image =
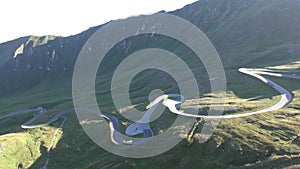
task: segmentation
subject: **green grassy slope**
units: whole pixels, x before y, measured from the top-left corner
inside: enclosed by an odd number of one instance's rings
[[[177,146],[168,152],[158,156],[141,160],[118,157],[107,152],[100,148],[88,138],[82,129],[74,113],[67,115],[68,119],[61,133],[61,138],[55,147],[49,164],[49,168],[147,168],[183,168],[187,166],[194,168],[205,168],[252,167],[261,164],[266,166],[272,161],[276,161],[273,165],[286,166],[298,164],[297,161],[300,150],[298,134],[300,116],[299,112],[299,101],[300,90],[296,80],[283,80],[274,78],[274,80],[293,92],[295,98],[291,104],[285,108],[280,110],[260,115],[222,121],[214,133],[212,138],[205,143],[199,144],[196,140],[206,135],[199,135],[200,129],[196,130],[195,139],[194,143],[189,146],[185,139]],[[19,116],[21,117],[7,119],[0,123],[2,133],[1,140],[1,148],[6,150],[1,152],[3,163],[0,163],[6,168],[14,168],[17,164],[21,164],[25,167],[38,168],[46,161],[46,150],[55,128],[60,125],[61,120],[49,127],[25,131],[20,129],[19,125],[27,119],[30,119],[33,115]],[[245,75],[241,75],[243,80],[240,84],[229,84],[229,90],[225,106],[229,105],[230,109],[226,113],[242,113],[263,108],[275,103],[279,98],[274,90],[261,86],[261,82]],[[17,95],[8,100],[2,98],[0,103],[4,103],[7,109],[4,113],[16,108],[34,107],[43,105],[47,105],[51,114],[40,119],[40,121],[45,121],[55,114],[66,109],[72,108],[72,100],[62,100],[71,94],[67,91],[63,92],[66,82],[56,86],[57,90],[44,91],[47,87],[47,83],[31,90],[27,94]],[[197,102],[192,102],[186,101],[185,106],[192,106],[196,104],[205,104],[204,100]],[[133,97],[134,98],[144,94],[144,89],[140,88]],[[232,71],[228,71],[227,76],[234,78],[239,78]],[[154,131],[158,132],[162,126],[158,126],[153,123]],[[111,104],[105,104],[104,108],[110,110]],[[128,122],[123,118],[117,116],[121,122]],[[20,157],[17,152],[24,151]],[[235,93],[239,93],[242,97],[238,97]],[[146,96],[144,99],[139,97],[139,99],[146,101]],[[158,119],[166,122],[167,119]],[[186,137],[183,135],[178,135],[178,137]],[[19,101],[22,105],[17,106]],[[51,92],[54,96],[50,96]],[[191,119],[191,123],[195,120]]]

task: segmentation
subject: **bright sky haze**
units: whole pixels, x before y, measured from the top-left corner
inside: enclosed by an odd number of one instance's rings
[[[99,25],[112,20],[143,14],[151,14],[162,10],[171,11],[180,8],[198,0],[110,0],[106,1],[100,0],[4,0],[0,2],[0,19],[1,23],[0,30],[0,42],[3,42],[25,36],[32,35],[36,35],[40,36],[45,35],[67,36],[79,33],[91,27]]]

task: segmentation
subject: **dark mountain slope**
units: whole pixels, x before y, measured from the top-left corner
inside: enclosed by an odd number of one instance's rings
[[[235,67],[239,67],[246,64],[250,64],[259,66],[268,59],[270,59],[269,64],[274,64],[274,60],[278,59],[279,63],[284,63],[292,60],[299,59],[299,52],[295,53],[291,52],[291,48],[296,44],[300,45],[300,1],[280,0],[254,0],[250,1],[236,0],[201,0],[182,9],[172,12],[174,14],[184,18],[192,22],[208,35],[220,54],[226,68]],[[282,55],[277,56],[273,56],[280,51]],[[283,55],[289,55],[287,58]],[[261,58],[261,61],[260,61],[256,58]]]
[[[21,38],[11,41],[1,44],[0,45],[0,61],[1,65],[6,62],[7,62],[7,61],[10,57],[8,56],[14,56],[14,54],[17,48],[21,46],[21,44],[25,43],[28,39],[28,37],[25,37]]]
[[[33,36],[21,38],[16,40],[1,44],[0,47],[0,58],[3,58],[0,67],[0,77],[3,77],[0,83],[0,88],[2,95],[12,91],[18,91],[32,87],[44,79],[54,78],[53,80],[58,77],[71,76],[76,59],[82,47],[86,41],[98,28],[96,27],[77,35],[64,38],[64,37],[47,36],[39,37]]]
[[[186,19],[196,25],[208,35],[218,51],[226,69],[236,69],[243,66],[252,67],[256,67],[270,65],[277,65],[294,61],[299,60],[300,36],[300,1],[280,0],[254,0],[250,1],[238,0],[201,0],[197,2],[170,13]],[[6,43],[0,44],[0,57],[1,61],[0,72],[1,81],[0,88],[2,94],[19,89],[26,89],[33,86],[42,80],[60,76],[71,76],[74,64],[82,46],[86,41],[99,27],[94,27],[84,32],[74,36],[66,37],[56,37],[48,41],[46,36],[37,38],[27,37]],[[122,51],[117,52],[118,55],[127,54],[124,49],[134,51],[148,46],[159,46],[168,48],[172,51],[178,49],[179,46],[172,46],[171,43],[144,38],[138,41],[138,46],[133,46],[129,39]],[[15,53],[22,43],[25,50],[14,58]],[[113,58],[108,62],[113,63]],[[188,55],[183,57],[189,58]],[[110,72],[113,70],[106,70]]]

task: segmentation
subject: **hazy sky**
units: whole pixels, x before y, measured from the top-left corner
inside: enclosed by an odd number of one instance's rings
[[[179,8],[198,0],[105,0],[107,1],[99,0],[2,0],[0,3],[0,42],[11,40],[22,36],[33,35],[57,35],[66,36],[76,34],[89,28],[90,27],[99,25],[113,19],[125,18],[133,15],[144,14],[150,14],[162,10],[171,11]]]

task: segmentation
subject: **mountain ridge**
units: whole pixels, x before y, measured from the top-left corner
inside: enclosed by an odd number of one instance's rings
[[[269,64],[278,64],[295,61],[299,55],[300,37],[300,13],[297,7],[300,7],[300,2],[290,1],[286,0],[282,1],[277,0],[273,1],[263,0],[246,1],[240,0],[223,1],[213,0],[201,0],[169,13],[186,19],[200,28],[210,39],[216,48],[226,69],[236,69],[244,65],[255,66],[263,66],[268,63],[261,64],[258,60],[266,60],[271,58],[275,61]],[[46,40],[45,46],[37,43],[50,36],[32,38],[33,46],[29,45],[24,46],[25,53],[19,55],[22,57],[13,58],[16,50],[26,37],[0,44],[0,76],[5,78],[0,83],[1,93],[10,92],[19,89],[25,89],[40,82],[46,78],[64,74],[68,76],[72,73],[74,65],[81,48],[90,36],[103,25],[99,25],[91,28],[78,34],[67,37],[58,37],[50,42]],[[147,40],[141,43],[147,45]],[[275,15],[277,22],[273,22]],[[21,77],[28,77],[25,80]],[[286,56],[283,60],[282,55]],[[22,85],[16,85],[22,83]]]

